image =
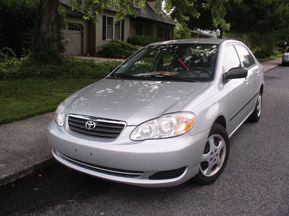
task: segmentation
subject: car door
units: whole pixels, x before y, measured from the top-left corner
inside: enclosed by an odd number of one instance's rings
[[[241,78],[237,79],[225,80],[224,81],[223,91],[229,106],[228,121],[228,133],[231,134],[242,122],[245,119],[248,112],[247,102],[249,101],[251,95],[250,90],[248,86],[247,78]],[[231,44],[224,47],[224,53],[222,65],[222,70],[224,74],[233,68],[241,67],[242,65],[238,55],[236,49],[233,44]]]
[[[235,46],[238,54],[240,58],[242,66],[248,70],[248,73],[246,81],[247,83],[247,87],[249,88],[250,92],[251,95],[249,99],[248,104],[249,109],[248,112],[251,112],[255,107],[257,96],[260,90],[260,72],[261,72],[254,58],[247,48],[240,44],[236,44]]]

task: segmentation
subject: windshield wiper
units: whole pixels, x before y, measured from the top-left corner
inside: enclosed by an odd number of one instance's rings
[[[129,75],[125,74],[114,74],[106,78],[113,79],[134,79],[134,76]]]
[[[164,80],[168,81],[172,81],[187,82],[196,82],[200,80],[193,78],[187,78],[177,77],[173,77],[167,76],[169,77],[164,77]]]
[[[198,78],[181,77],[177,76],[166,76],[161,74],[153,73],[148,73],[146,74],[141,74],[133,76],[134,75],[120,74],[113,74],[113,75],[106,78],[110,79],[121,79],[138,80],[142,80],[159,81],[169,81],[188,82],[205,82],[210,80]]]

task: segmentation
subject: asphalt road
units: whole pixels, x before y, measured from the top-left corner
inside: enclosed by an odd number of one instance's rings
[[[105,181],[76,172],[55,163],[50,167],[33,176],[28,177],[5,187],[0,188],[0,215],[114,215],[146,215],[203,215],[222,216],[226,215],[235,216],[241,215],[264,216],[270,215],[289,216],[289,88],[289,67],[279,67],[266,73],[265,80],[266,84],[264,98],[263,116],[258,124],[245,123],[231,139],[231,154],[225,171],[213,185],[207,186],[198,186],[190,182],[174,188],[152,189],[134,187]]]

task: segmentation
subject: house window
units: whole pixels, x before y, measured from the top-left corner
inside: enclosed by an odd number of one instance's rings
[[[82,25],[81,24],[73,23],[68,23],[68,25],[67,29],[73,31],[82,31]]]
[[[120,21],[116,23],[115,23],[114,27],[115,27],[114,35],[114,39],[121,40],[121,21]]]
[[[103,25],[105,25],[103,28],[105,35],[104,33],[103,39],[106,40],[113,40],[111,39],[119,40],[123,40],[124,22],[123,20],[120,21],[116,23],[114,21],[114,17],[108,16],[104,16],[105,22],[104,20]]]
[[[141,22],[137,22],[135,26],[135,33],[138,35],[142,35],[143,33],[143,24]]]
[[[106,39],[113,39],[113,17],[108,17],[107,15],[106,20],[106,35],[107,35]]]
[[[158,27],[157,30],[157,37],[161,40],[167,40],[171,39],[171,33],[169,28],[162,27]]]

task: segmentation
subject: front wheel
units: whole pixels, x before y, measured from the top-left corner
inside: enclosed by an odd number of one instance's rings
[[[254,122],[258,122],[261,116],[262,110],[262,94],[260,93],[259,92],[255,108],[253,112],[249,117],[249,121]]]
[[[229,139],[226,130],[222,126],[218,124],[214,124],[207,139],[203,153],[200,165],[199,173],[194,177],[194,181],[198,184],[205,185],[213,183],[219,176],[223,171],[226,165],[228,159],[230,146],[229,143]]]

